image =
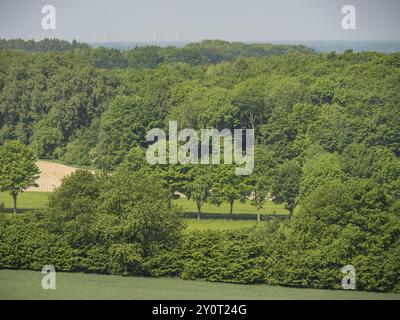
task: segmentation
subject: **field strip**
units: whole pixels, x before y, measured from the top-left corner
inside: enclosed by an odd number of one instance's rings
[[[61,185],[61,182],[64,177],[69,175],[79,169],[62,164],[41,160],[36,163],[39,168],[40,172],[40,176],[36,182],[38,186],[36,187],[31,187],[27,189],[27,191],[46,192],[52,192]]]

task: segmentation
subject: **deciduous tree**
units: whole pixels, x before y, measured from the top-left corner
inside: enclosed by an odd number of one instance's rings
[[[36,159],[30,148],[17,141],[9,141],[0,146],[0,191],[9,193],[13,198],[13,203],[14,213],[17,213],[17,196],[31,186],[35,185],[35,182],[40,172],[36,164]]]

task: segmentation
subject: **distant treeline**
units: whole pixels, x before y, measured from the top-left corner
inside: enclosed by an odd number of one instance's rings
[[[96,67],[109,69],[116,68],[124,68],[128,67],[135,68],[157,68],[161,63],[181,62],[193,65],[201,65],[214,64],[226,61],[231,61],[239,57],[257,57],[283,55],[290,53],[314,53],[314,50],[301,45],[295,46],[288,45],[256,44],[232,43],[219,40],[205,40],[199,43],[189,44],[181,48],[170,46],[166,47],[152,46],[137,47],[133,49],[122,51],[115,49],[101,47],[87,52],[87,57],[90,64]]]
[[[40,41],[29,40],[17,39],[6,40],[4,39],[0,39],[0,50],[20,50],[32,52],[37,52],[58,51],[62,52],[77,49],[88,49],[91,47],[87,44],[78,42],[74,40],[70,42],[64,40],[54,39],[50,39],[46,38]]]
[[[238,42],[234,43],[218,40],[205,40],[199,43],[195,43],[189,44],[182,48],[178,48],[174,46],[162,47],[154,45],[141,47],[122,51],[118,49],[101,47],[97,48],[92,48],[87,44],[74,41],[70,42],[56,39],[46,39],[36,42],[33,40],[26,41],[21,39],[11,40],[0,40],[0,50],[21,50],[34,52],[57,51],[66,51],[73,50],[77,51],[92,65],[99,68],[111,69],[116,68],[157,68],[161,63],[176,62],[181,62],[193,65],[198,65],[215,64],[224,61],[231,61],[238,57],[257,57],[281,55],[292,53],[314,53],[313,49],[300,45],[284,45],[262,44],[246,44]]]

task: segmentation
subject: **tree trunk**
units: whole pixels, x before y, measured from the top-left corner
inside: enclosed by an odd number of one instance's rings
[[[257,206],[257,223],[261,222],[260,221],[260,210]]]
[[[233,207],[234,201],[230,201],[230,216],[232,219],[233,211]]]
[[[249,122],[251,122],[251,126],[254,134],[254,144],[257,144],[257,136],[255,130],[255,115],[252,120]]]
[[[17,193],[12,193],[13,201],[13,210],[16,215],[17,212]]]
[[[198,214],[197,219],[200,220],[201,212],[201,205],[200,204],[196,202],[198,211]]]
[[[293,218],[294,208],[290,207],[292,208],[289,208],[289,212],[290,220],[294,219]]]
[[[298,203],[296,200],[294,200],[288,204],[288,208],[287,208],[289,211],[291,221],[292,220],[294,215],[294,211]]]

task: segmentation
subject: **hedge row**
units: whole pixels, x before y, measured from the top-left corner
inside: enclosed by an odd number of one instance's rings
[[[353,264],[357,271],[357,289],[364,290],[400,292],[399,271],[400,244],[383,253],[359,254],[350,259],[346,258],[347,253],[335,252],[335,244],[319,249],[303,249],[291,241],[290,229],[281,222],[271,221],[266,227],[237,231],[200,231],[186,232],[180,244],[172,250],[153,248],[151,255],[145,257],[138,254],[135,244],[95,245],[73,248],[68,242],[65,236],[57,235],[47,232],[40,213],[26,213],[19,215],[9,214],[0,216],[0,269],[28,269],[39,270],[46,264],[52,264],[60,271],[160,277],[165,276],[176,276],[185,279],[204,279],[210,281],[247,284],[260,283],[298,287],[341,289],[342,269],[345,264]]]

